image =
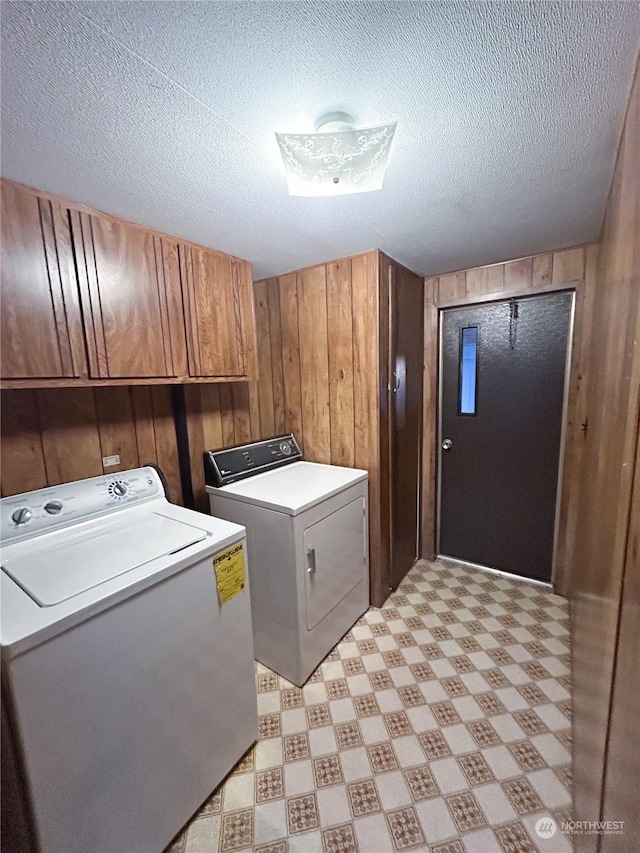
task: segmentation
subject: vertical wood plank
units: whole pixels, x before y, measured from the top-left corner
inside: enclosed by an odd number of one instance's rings
[[[280,435],[286,431],[282,345],[282,335],[280,309],[280,298],[278,278],[267,280],[267,294],[270,332],[272,380],[274,421],[274,435]]]
[[[35,390],[24,390],[4,390],[2,396],[2,440],[0,444],[0,454],[2,477],[2,497],[42,488],[48,485],[45,466]]]
[[[501,291],[504,286],[504,264],[495,264],[487,267],[487,286],[489,294]]]
[[[481,267],[467,270],[466,275],[466,288],[468,297],[478,297],[486,295],[489,291],[489,267]]]
[[[194,508],[201,512],[208,512],[208,500],[205,490],[203,452],[207,448],[204,441],[203,417],[201,391],[204,386],[186,384],[184,388],[188,438],[191,479],[194,499]]]
[[[214,450],[221,449],[224,444],[223,439],[221,413],[220,408],[219,386],[216,384],[205,384],[200,387],[200,395],[204,449],[207,450]]]
[[[258,389],[261,432],[264,436],[273,436],[275,432],[272,363],[271,332],[269,319],[268,280],[254,282],[255,313],[256,319],[259,376]]]
[[[222,441],[224,448],[239,443],[236,437],[233,404],[231,387],[231,383],[223,383],[218,386],[219,390],[221,423],[222,429]]]
[[[533,268],[532,257],[516,260],[504,264],[504,288],[506,292],[521,291],[524,289],[530,289],[532,285],[532,270]]]
[[[232,399],[235,430],[235,439],[236,443],[245,443],[251,441],[251,424],[249,408],[249,394],[248,383],[240,382],[236,382],[231,385]]]
[[[183,303],[179,251],[177,242],[166,238],[157,238],[156,245],[158,268],[158,275],[164,289],[167,307],[167,324],[169,331],[165,345],[169,344],[170,352],[169,361],[173,376],[188,376],[188,365],[184,310]]]
[[[298,291],[296,273],[290,273],[279,278],[283,368],[285,403],[285,431],[293,433],[304,452],[304,428],[302,411],[299,337],[298,316]]]
[[[326,267],[320,266],[307,269],[298,274],[299,324],[300,363],[302,398],[302,413],[304,426],[305,456],[309,461],[328,463],[331,457],[329,402],[327,309],[326,296]]]
[[[380,502],[380,446],[379,423],[379,375],[378,252],[372,252],[352,258],[352,282],[353,316],[355,464],[369,472],[369,516],[371,601],[376,606],[382,606],[388,593],[384,580],[388,575],[390,565],[382,565],[380,530],[381,523]]]
[[[540,287],[544,287],[551,284],[552,262],[552,254],[535,255],[532,260],[532,287],[535,289]]]
[[[427,279],[425,283],[424,298],[424,347],[425,351],[423,385],[423,433],[422,458],[421,532],[421,554],[424,559],[433,560],[436,554],[436,493],[437,471],[437,404],[438,396],[437,380],[438,372],[438,310],[433,299],[437,293]],[[488,281],[484,276],[483,281]]]
[[[563,458],[563,472],[557,540],[556,544],[553,577],[554,592],[568,597],[572,589],[576,568],[574,558],[579,534],[578,523],[580,484],[582,475],[586,432],[583,428],[587,421],[588,361],[591,342],[597,263],[597,246],[592,245],[587,248],[587,257],[584,282],[576,288],[574,327],[564,453]]]
[[[118,454],[120,458],[120,464],[104,468],[104,473],[109,473],[131,469],[139,466],[140,462],[138,454],[134,416],[130,391],[130,387],[124,386],[116,387],[100,387],[95,389],[95,396],[101,453],[103,457]]]
[[[355,459],[354,440],[353,353],[353,330],[351,272],[351,263],[349,258],[327,265],[327,319],[329,334],[329,400],[331,443],[331,460],[333,464],[353,467]]]
[[[157,464],[157,453],[150,386],[131,386],[131,392],[132,406],[138,458],[141,465],[149,463]]]
[[[62,389],[41,389],[36,391],[48,486],[101,475],[103,471],[94,390],[90,388]]]
[[[245,367],[247,378],[254,381],[258,379],[258,370],[256,342],[256,324],[254,310],[254,301],[251,265],[248,261],[232,258],[232,272],[235,282],[235,290],[239,293],[241,322],[243,338]]]
[[[251,439],[256,440],[268,436],[263,436],[261,431],[260,416],[259,391],[257,380],[246,383],[248,384],[249,404],[249,411],[251,431]]]
[[[181,481],[179,468],[177,444],[169,386],[153,385],[151,389],[151,397],[157,455],[157,465],[161,468],[167,479],[172,502],[182,504],[183,502]]]
[[[585,251],[584,247],[579,247],[553,253],[552,268],[552,284],[561,284],[583,279],[584,275]]]
[[[439,276],[439,304],[454,304],[457,300],[466,298],[466,274],[464,271]]]

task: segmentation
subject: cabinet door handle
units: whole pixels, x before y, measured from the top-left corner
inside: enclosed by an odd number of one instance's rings
[[[315,574],[316,570],[316,555],[315,548],[311,548],[307,550],[307,555],[308,565],[306,570],[307,574]]]

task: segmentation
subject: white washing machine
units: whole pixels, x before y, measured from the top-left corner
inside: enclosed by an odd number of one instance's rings
[[[367,471],[304,461],[293,434],[223,450],[205,452],[205,472],[212,515],[246,526],[250,571],[255,658],[296,685],[302,685],[328,653],[369,606],[368,517],[368,476]]]
[[[5,498],[0,503],[3,548],[0,578],[3,681],[3,767],[11,770],[3,780],[3,799],[14,813],[8,827],[18,835],[13,845],[48,853],[160,853],[257,738],[257,715],[249,591],[244,574],[245,532],[243,527],[167,503],[159,476],[151,466]]]

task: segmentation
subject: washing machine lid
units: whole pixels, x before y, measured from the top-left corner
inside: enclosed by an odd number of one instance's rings
[[[368,473],[364,470],[324,464],[301,461],[271,471],[249,477],[243,480],[220,487],[206,487],[210,494],[233,499],[294,515],[298,514],[340,492],[354,484],[367,479]]]
[[[54,543],[33,541],[33,546],[3,561],[2,568],[40,607],[52,606],[158,558],[175,553],[205,539],[209,535],[206,530],[172,519],[160,513],[151,511],[142,515],[137,513],[129,520],[124,517],[128,513],[121,513],[117,519],[98,520],[79,529],[71,528]]]

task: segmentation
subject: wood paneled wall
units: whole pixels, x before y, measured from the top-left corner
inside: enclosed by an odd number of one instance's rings
[[[307,460],[366,469],[369,473],[370,565],[372,602],[380,606],[389,594],[384,581],[389,566],[384,567],[381,504],[380,400],[380,323],[379,288],[380,252],[368,253],[323,264],[255,283],[256,316],[260,376],[258,387],[250,396],[251,421],[263,438],[283,432],[293,432],[301,445]]]
[[[585,398],[587,383],[587,358],[590,336],[597,251],[596,246],[590,245],[525,258],[426,279],[425,294],[425,350],[423,475],[422,530],[422,556],[431,559],[435,555],[436,537],[437,417],[438,311],[442,308],[479,303],[570,288],[575,290],[576,298],[570,383],[566,424],[560,512],[553,567],[554,588],[561,594],[567,594],[570,587],[577,528],[577,504],[584,446]]]
[[[209,513],[209,504],[204,482],[203,451],[231,446],[263,437],[257,415],[258,405],[250,406],[251,396],[257,396],[257,382],[202,385],[185,385],[185,397],[189,442],[192,483],[196,510]]]
[[[626,821],[623,836],[577,836],[575,849],[583,853],[599,850],[627,853],[637,850],[640,828],[637,794],[640,783],[640,727],[638,723],[639,575],[638,484],[632,481],[637,474],[638,421],[640,409],[640,69],[637,69],[606,212],[599,252],[594,301],[594,321],[589,348],[590,373],[585,410],[588,423],[578,515],[578,527],[571,599],[574,691],[574,810],[576,820],[597,820],[601,818]]]
[[[64,482],[127,470],[149,462],[157,464],[167,476],[172,503],[183,504],[176,434],[171,399],[171,388],[167,386],[118,386],[114,387],[28,390],[6,390],[2,392],[1,451],[3,496],[14,494]],[[196,510],[208,512],[202,456],[203,450],[230,446],[272,434],[267,423],[262,431],[258,419],[257,382],[184,385],[190,451],[191,473]],[[103,469],[102,456],[120,454],[121,464]],[[250,406],[251,396],[257,397],[255,404]]]
[[[173,503],[183,503],[174,424],[169,388],[165,386],[118,387],[3,390],[1,432],[2,496],[10,495],[71,481],[134,468],[145,463],[156,463],[166,474]],[[120,465],[103,468],[102,457],[116,454],[120,456]]]

